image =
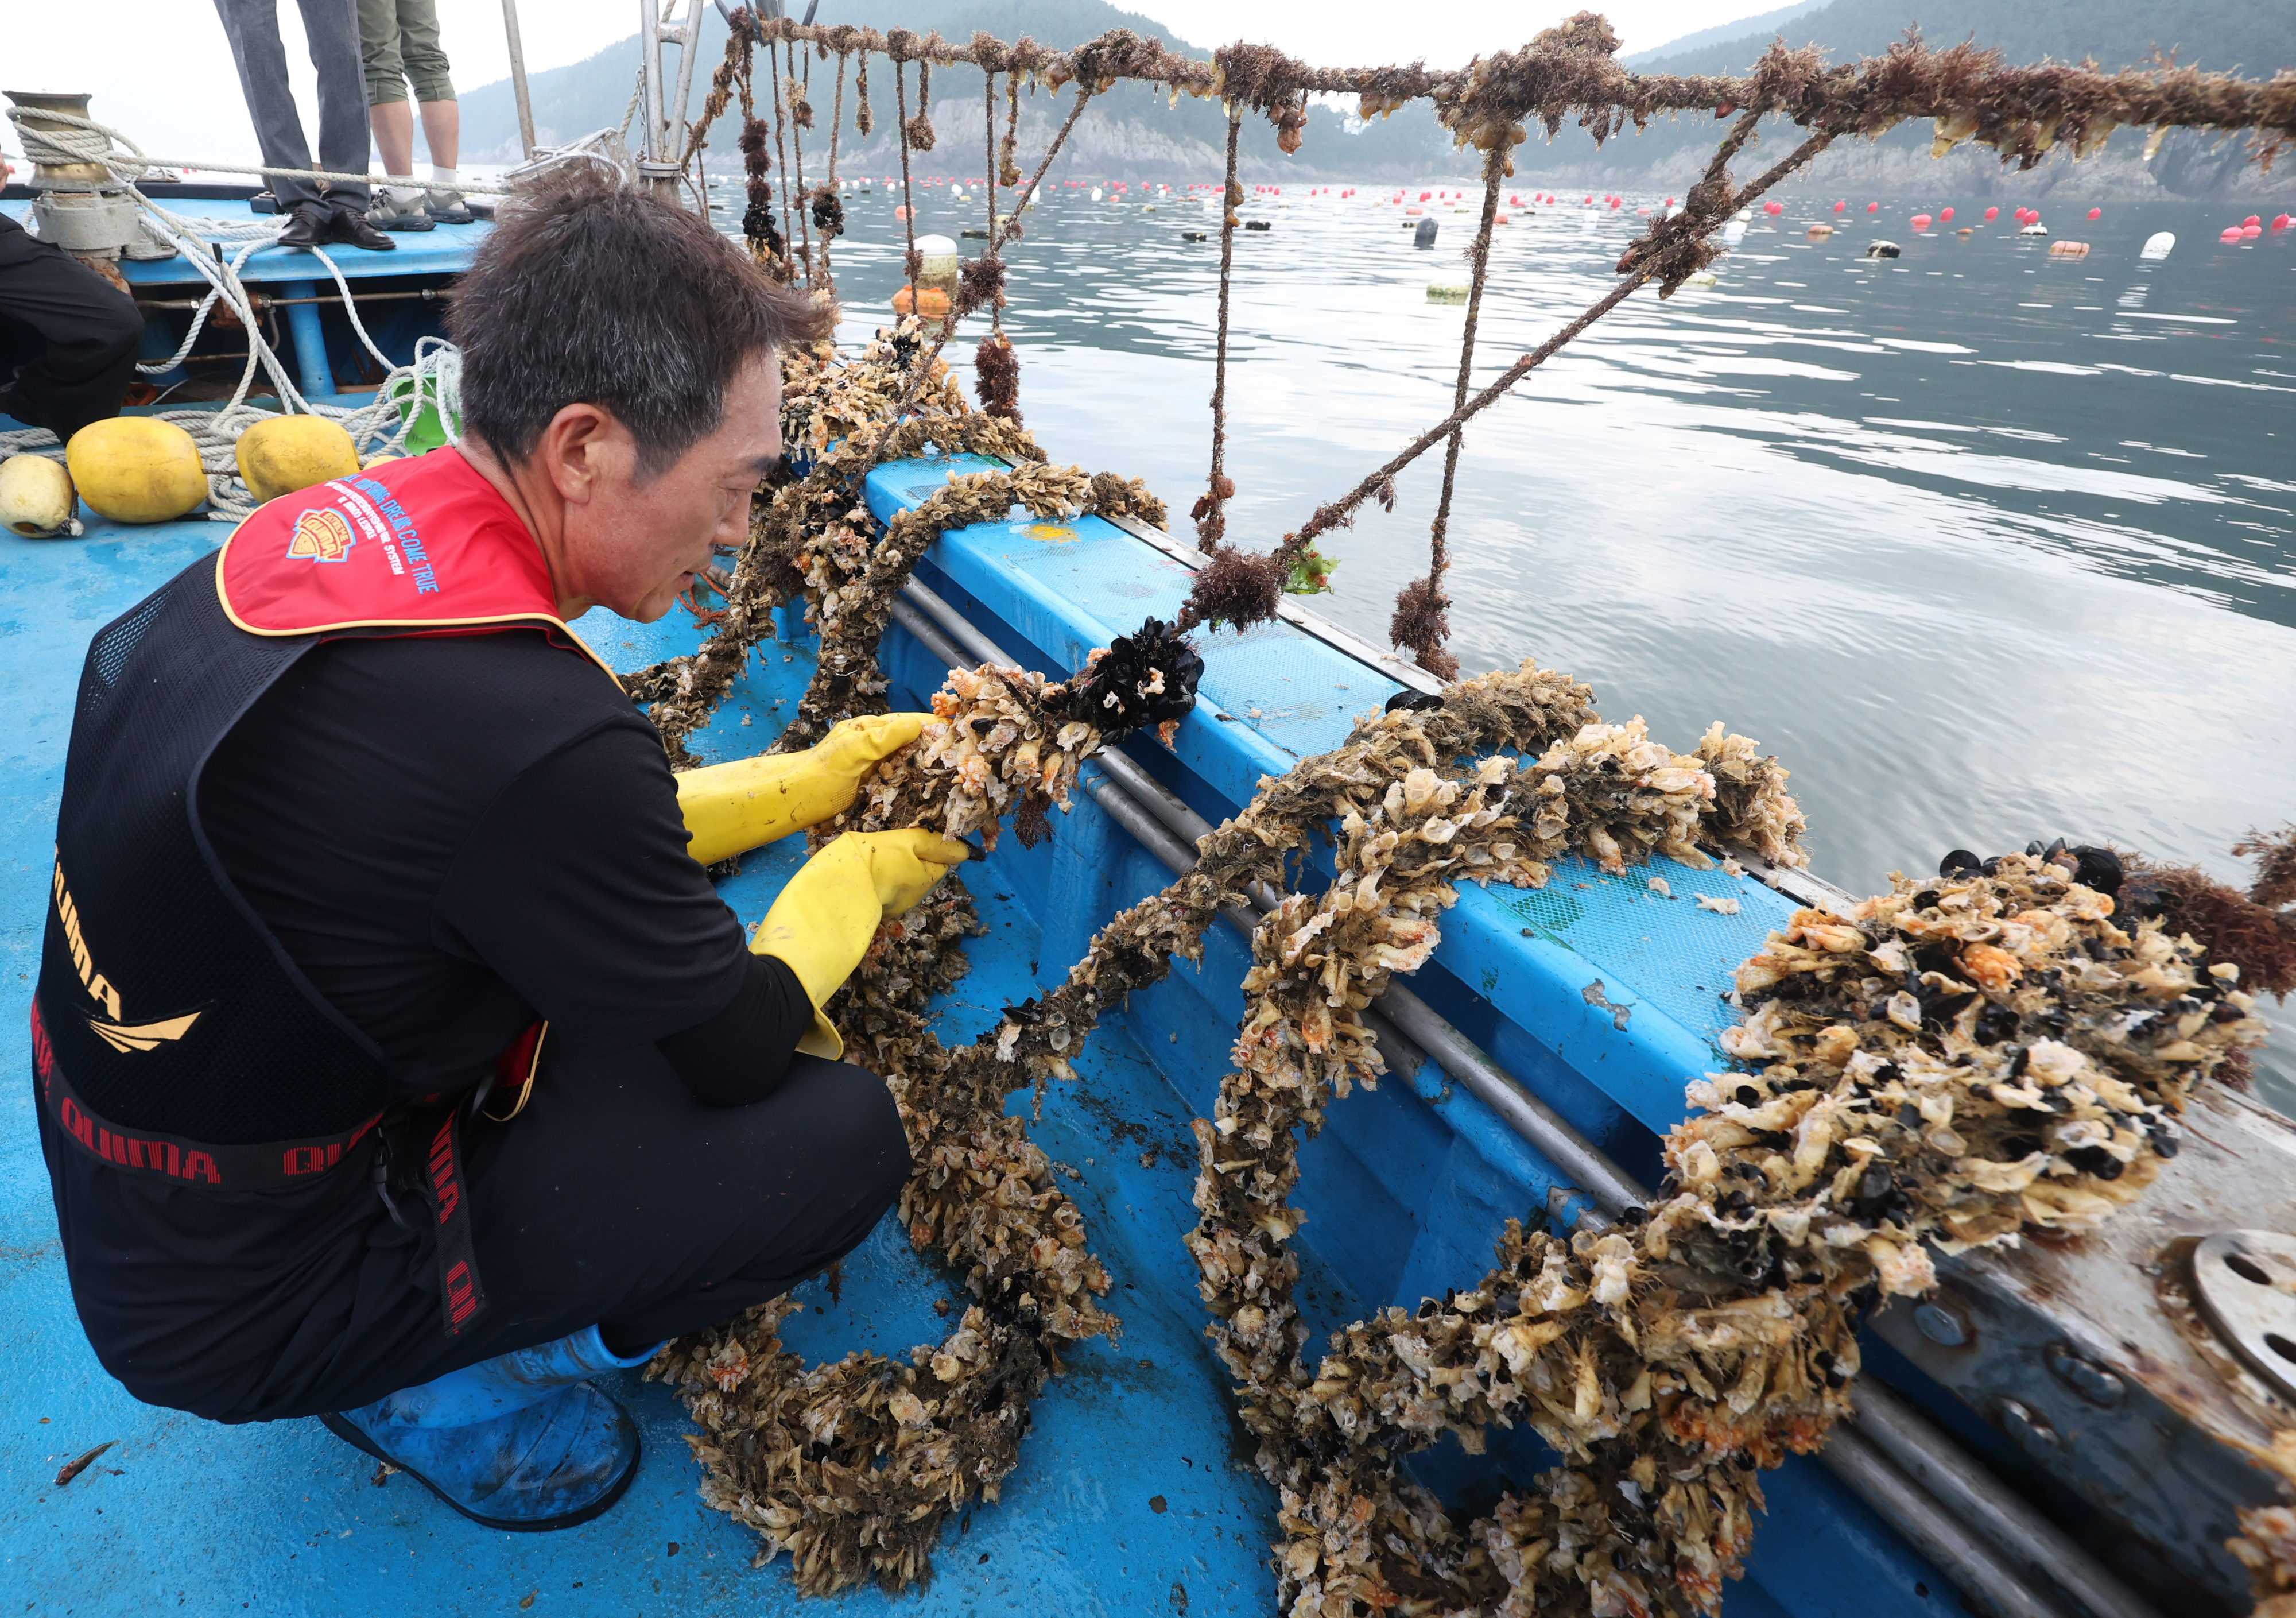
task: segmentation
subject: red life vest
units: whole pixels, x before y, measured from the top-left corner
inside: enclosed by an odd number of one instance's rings
[[[446,448],[397,461],[270,501],[238,526],[217,555],[215,579],[218,597],[234,627],[263,637],[292,637],[350,631],[469,633],[535,627],[607,668],[558,616],[549,576],[538,546],[509,504],[457,449]]]

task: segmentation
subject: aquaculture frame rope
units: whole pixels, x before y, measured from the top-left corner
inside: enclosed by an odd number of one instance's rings
[[[1215,379],[1211,399],[1211,452],[1207,489],[1196,503],[1193,514],[1199,538],[1206,546],[1217,545],[1226,533],[1225,504],[1235,489],[1224,469],[1226,443],[1226,390],[1230,333],[1234,237],[1243,197],[1236,178],[1242,109],[1232,103],[1228,104],[1223,191],[1215,357]]]
[[[1714,1612],[1749,1543],[1758,1468],[1817,1444],[1846,1409],[1862,1301],[1930,1286],[1929,1253],[2003,1241],[2028,1225],[2084,1229],[2136,1195],[2176,1146],[2174,1118],[2193,1084],[2260,1033],[2237,971],[2149,922],[2122,930],[2110,901],[2045,858],[1895,889],[1843,916],[1806,908],[1737,974],[1745,1017],[1721,1042],[1742,1070],[1692,1086],[1697,1115],[1668,1138],[1669,1181],[1628,1228],[1562,1236],[1509,1224],[1495,1269],[1474,1289],[1347,1328],[1313,1371],[1290,1299],[1295,1135],[1383,1064],[1360,1013],[1389,975],[1424,962],[1459,879],[1538,884],[1566,851],[1620,871],[1658,851],[1695,866],[1734,842],[1796,864],[1801,820],[1775,762],[1718,724],[1689,755],[1595,718],[1585,687],[1531,667],[1451,685],[1434,711],[1367,716],[1341,749],[1295,767],[1201,843],[1197,867],[1103,927],[1060,989],[1015,1007],[966,1050],[945,1051],[922,1021],[925,1000],[964,971],[959,940],[977,925],[958,883],[882,932],[832,1013],[895,1092],[918,1165],[900,1203],[913,1241],[954,1265],[976,1298],[947,1340],[901,1367],[867,1354],[808,1370],[778,1344],[782,1302],[671,1347],[654,1368],[678,1380],[700,1423],[709,1498],[792,1555],[801,1590],[919,1580],[948,1512],[996,1492],[1062,1344],[1114,1331],[1078,1213],[1002,1097],[1063,1077],[1106,1006],[1155,981],[1256,884],[1285,883],[1287,853],[1336,820],[1341,879],[1319,899],[1292,896],[1259,927],[1235,1065],[1200,1138],[1196,1256],[1218,1344],[1282,1500],[1279,1583],[1287,1611],[1328,1618],[1421,1606],[1504,1613]],[[1751,81],[1628,81],[1601,20],[1582,14],[1525,50],[1449,75],[1379,69],[1341,86],[1262,47],[1228,47],[1204,69],[1121,34],[1063,54],[978,37],[967,52],[895,31],[905,201],[910,190],[904,61],[961,61],[1080,84],[1077,103],[1000,231],[990,81],[990,263],[1091,95],[1118,77],[1152,77],[1231,102],[1230,233],[1238,108],[1261,110],[1296,146],[1311,88],[1355,87],[1368,112],[1419,94],[1486,157],[1488,191],[1453,412],[1277,549],[1292,559],[1436,442],[1447,440],[1446,505],[1463,424],[1649,279],[1668,293],[1711,259],[1718,224],[1944,63],[1969,84],[2067,93],[2072,143],[2099,138],[2098,74],[1997,68],[1983,53],[1902,48],[1856,74],[1775,50]],[[776,487],[737,563],[726,618],[701,651],[637,677],[674,758],[748,658],[774,603],[802,594],[823,630],[821,666],[777,750],[883,702],[875,651],[894,594],[939,532],[1026,505],[1041,515],[1093,511],[1163,520],[1138,484],[1049,466],[1015,423],[969,413],[937,357],[959,310],[929,347],[913,318],[848,365],[824,350],[784,357],[812,464]],[[1232,550],[1216,546],[1179,627],[1150,622],[1058,684],[1020,669],[953,670],[922,743],[882,765],[837,824],[1043,836],[1082,759],[1123,729],[1176,718],[1194,679],[1182,628],[1244,599],[1204,590]],[[1497,184],[1529,115],[1554,128],[1573,109],[1602,136],[1672,96],[1741,115],[1684,203],[1621,255],[1620,285],[1472,398],[1465,393]],[[1464,1528],[1397,1469],[1407,1450],[1526,1418],[1565,1464]],[[2296,75],[2263,89],[2184,72],[2106,80],[2115,105],[2165,107],[2186,121],[2296,131]],[[877,535],[859,489],[871,465],[927,449],[998,454],[1013,471],[960,476]],[[1742,190],[1726,172],[1767,111],[1792,111],[1812,133]],[[1939,126],[2032,156],[2048,139],[1961,110]],[[847,49],[876,37],[781,23],[777,36]]]

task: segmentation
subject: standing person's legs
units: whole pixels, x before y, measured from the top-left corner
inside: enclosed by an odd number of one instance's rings
[[[368,171],[369,127],[365,71],[361,58],[358,0],[298,0],[318,80],[320,168],[363,175]],[[369,185],[364,180],[332,182],[327,199],[335,209],[364,213],[370,200]]]
[[[459,196],[459,110],[449,62],[440,43],[435,0],[397,0],[405,70],[418,103],[431,167],[428,203],[431,215],[445,223],[469,223],[471,217]]]
[[[412,117],[408,103],[396,0],[357,0],[366,103],[374,142],[387,177],[413,178]]]
[[[276,0],[215,0],[234,57],[265,165],[304,169],[313,167],[300,119],[293,101],[275,12]],[[321,201],[318,181],[274,177],[268,182],[283,215],[299,203]],[[309,5],[304,7],[308,27]]]

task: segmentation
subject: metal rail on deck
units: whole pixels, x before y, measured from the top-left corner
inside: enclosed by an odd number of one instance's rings
[[[1837,1427],[1816,1459],[1996,1618],[2068,1618],[2068,1608],[2033,1581],[2053,1582],[2094,1618],[2161,1618],[2154,1609],[1994,1476],[1985,1466],[1883,1386],[1862,1380],[1856,1392],[1857,1417]],[[1455,1026],[1400,984],[1391,984],[1367,1014],[1384,1050],[1400,1034],[1407,1058],[1425,1053],[1612,1218],[1649,1200],[1640,1184]],[[1092,758],[1103,777],[1084,783],[1097,804],[1176,875],[1196,864],[1195,843],[1212,825],[1129,758],[1111,747]],[[891,605],[893,618],[947,667],[1021,664],[939,595],[912,578]],[[1257,916],[1236,906],[1223,916],[1249,937]],[[1251,896],[1259,910],[1272,908],[1281,896],[1259,883]],[[1816,892],[1830,886],[1802,877]]]

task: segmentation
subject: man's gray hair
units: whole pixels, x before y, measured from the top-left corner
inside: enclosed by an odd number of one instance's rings
[[[726,390],[744,364],[790,343],[817,341],[833,332],[837,309],[825,300],[775,283],[739,249],[691,212],[630,187],[594,164],[567,164],[542,174],[507,206],[455,292],[448,328],[462,352],[461,408],[464,428],[511,462],[525,461],[556,414],[570,403],[588,403],[611,413],[637,441],[639,477],[657,476],[722,423]]]

